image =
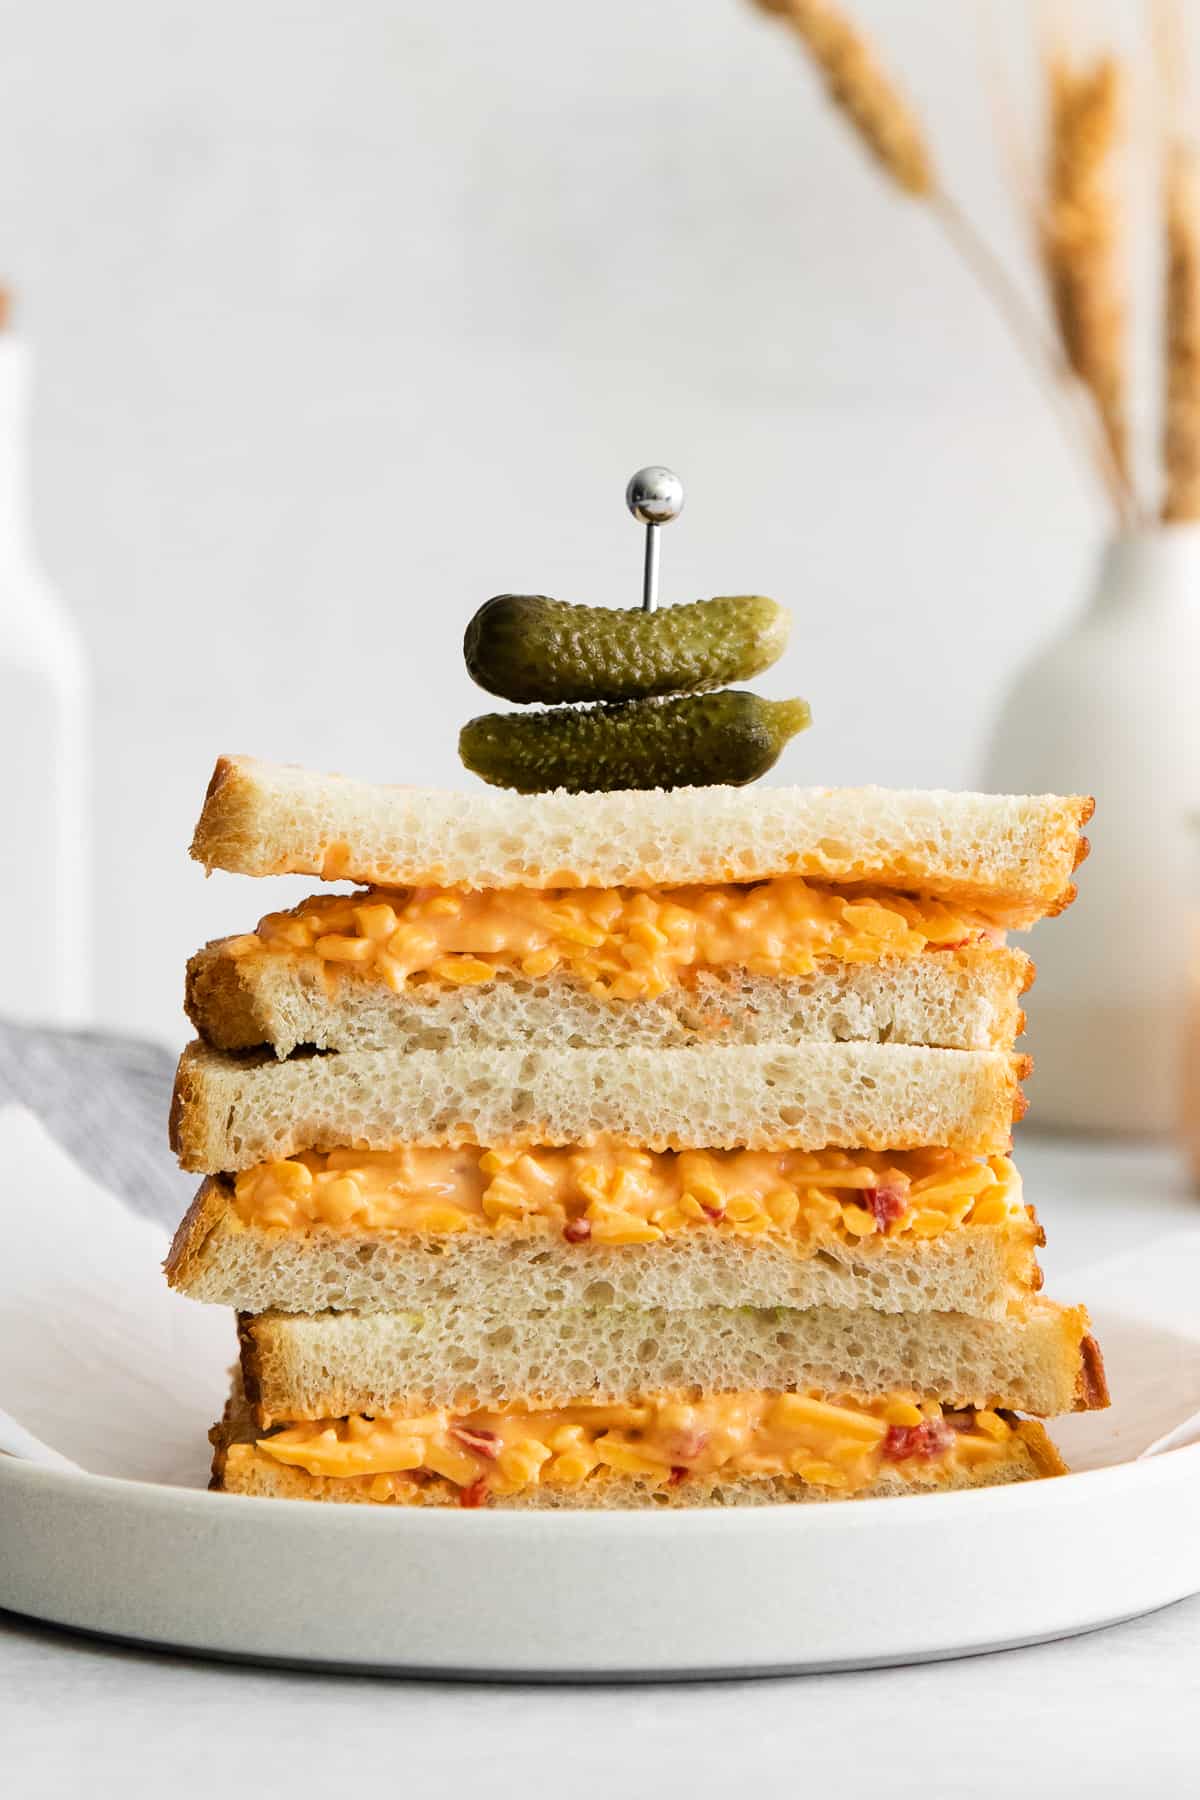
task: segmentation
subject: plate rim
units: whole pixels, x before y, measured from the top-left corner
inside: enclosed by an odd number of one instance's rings
[[[1145,1459],[1012,1486],[911,1496],[899,1510],[882,1499],[843,1504],[553,1512],[480,1509],[461,1527],[462,1508],[324,1506],[50,1469],[0,1455],[0,1609],[73,1632],[191,1656],[407,1678],[566,1683],[744,1678],[942,1660],[1067,1637],[1150,1612],[1200,1591],[1200,1517],[1193,1503],[1200,1472],[1200,1443]],[[564,1637],[558,1596],[581,1581],[601,1592],[616,1568],[643,1593],[616,1637],[610,1624]],[[1022,1558],[1031,1540],[1044,1540],[1036,1585],[1003,1600],[974,1592],[981,1543]],[[1101,1541],[1146,1519],[1160,1522],[1136,1556],[1117,1559],[1112,1581],[1095,1592]],[[925,1611],[924,1552],[931,1547],[960,1572],[966,1598]],[[532,1576],[519,1612],[522,1648],[514,1650],[510,1582],[515,1572]],[[678,1622],[662,1638],[662,1607],[674,1604],[682,1581],[687,1591]],[[856,1617],[866,1569],[877,1614]],[[460,1600],[475,1608],[471,1634],[462,1635]],[[833,1595],[838,1626],[815,1628]],[[418,1634],[394,1635],[406,1608]],[[94,1544],[107,1545],[104,1563],[94,1563]]]

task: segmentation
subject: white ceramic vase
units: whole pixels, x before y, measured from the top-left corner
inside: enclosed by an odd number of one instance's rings
[[[1129,1133],[1165,1133],[1178,1122],[1181,1055],[1195,899],[1200,899],[1200,556],[1200,527],[1186,524],[1122,536],[1109,544],[1091,602],[1082,616],[1020,674],[1002,710],[985,764],[984,786],[993,791],[1087,793],[1097,798],[1092,854],[1079,872],[1080,900],[1063,921],[1040,926],[1031,945],[1039,972],[1028,1002],[1034,1064],[1031,1123]]]

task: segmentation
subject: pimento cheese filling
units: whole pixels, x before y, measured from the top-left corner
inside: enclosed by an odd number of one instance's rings
[[[651,1152],[601,1140],[586,1147],[509,1149],[407,1147],[385,1153],[346,1149],[307,1153],[253,1167],[235,1176],[233,1218],[242,1225],[293,1231],[315,1227],[345,1231],[558,1233],[569,1242],[613,1245],[656,1242],[670,1235],[714,1228],[745,1237],[771,1233],[801,1247],[831,1233],[848,1242],[877,1236],[931,1238],[960,1227],[1001,1224],[1026,1218],[1019,1175],[1007,1156],[969,1156],[945,1148],[886,1153],[828,1150]]]
[[[362,1416],[289,1425],[251,1445],[231,1446],[229,1457],[263,1455],[316,1476],[362,1482],[375,1501],[401,1497],[419,1479],[437,1475],[455,1484],[467,1506],[541,1484],[574,1488],[596,1471],[638,1476],[668,1486],[693,1477],[789,1476],[847,1494],[869,1486],[890,1466],[915,1480],[1005,1460],[1011,1452],[1014,1427],[1008,1416],[988,1411],[950,1411],[902,1392],[875,1399],[802,1393],[739,1392],[694,1399],[670,1393],[620,1405],[581,1403],[546,1410],[517,1406],[459,1414],[438,1410],[414,1416]]]
[[[866,963],[999,937],[982,917],[940,903],[867,888],[850,893],[792,876],[749,885],[730,884],[659,889],[440,890],[372,888],[349,895],[313,896],[291,911],[266,915],[254,933],[229,940],[225,950],[234,958],[262,952],[315,957],[328,971],[349,969],[401,992],[410,982],[487,983],[503,972],[539,979],[559,969],[583,983],[597,998],[654,999],[692,972],[734,968],[772,977],[811,974],[819,957]]]

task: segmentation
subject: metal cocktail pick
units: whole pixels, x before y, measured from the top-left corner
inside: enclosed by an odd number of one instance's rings
[[[648,466],[637,471],[630,479],[626,488],[626,504],[635,518],[646,525],[646,532],[642,608],[650,613],[657,608],[659,556],[658,535],[659,527],[677,517],[684,504],[683,486],[679,477],[663,466]]]

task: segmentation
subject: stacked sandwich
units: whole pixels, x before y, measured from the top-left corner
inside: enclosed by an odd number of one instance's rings
[[[1089,801],[787,788],[532,796],[386,789],[239,758],[218,763],[192,849],[205,865],[255,876],[289,872],[363,884],[265,917],[255,932],[209,944],[189,964],[186,1007],[200,1035],[181,1058],[171,1129],[183,1166],[207,1177],[171,1248],[168,1279],[191,1296],[238,1310],[242,1365],[215,1441],[214,1485],[229,1491],[334,1501],[560,1507],[784,1501],[898,1494],[1009,1482],[1062,1471],[1040,1418],[1106,1403],[1102,1369],[1084,1311],[1040,1298],[1039,1228],[1008,1155],[1026,1062],[1013,1052],[1032,964],[1004,936],[1069,902]]]

